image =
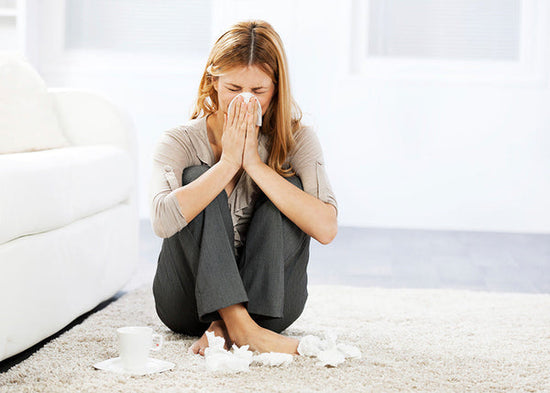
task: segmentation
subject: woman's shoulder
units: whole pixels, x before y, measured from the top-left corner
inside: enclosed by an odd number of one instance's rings
[[[294,138],[297,140],[300,139],[309,138],[316,133],[313,126],[309,124],[301,123],[298,128],[294,134]]]
[[[204,118],[196,118],[194,119],[190,119],[183,123],[169,128],[164,131],[161,136],[168,136],[177,138],[185,136],[190,137],[199,137],[202,135],[204,126],[206,125]]]
[[[205,129],[206,125],[204,118],[199,118],[197,119],[191,119],[181,124],[166,129],[158,136],[157,145],[169,144],[173,144],[190,147],[189,145],[199,146],[203,144],[205,137],[207,138]]]
[[[295,142],[287,157],[287,161],[295,168],[310,164],[313,162],[322,162],[322,149],[314,127],[305,123],[295,132],[294,137]]]
[[[316,149],[320,147],[319,140],[316,132],[313,126],[308,124],[302,124],[294,134],[295,145],[292,151],[293,155],[305,150]]]
[[[170,161],[172,166],[175,167],[191,163],[197,163],[202,160],[206,162],[209,157],[207,146],[208,143],[206,131],[201,128],[206,127],[204,117],[199,119],[191,119],[179,125],[166,129],[158,136],[153,153],[154,159],[164,162]]]

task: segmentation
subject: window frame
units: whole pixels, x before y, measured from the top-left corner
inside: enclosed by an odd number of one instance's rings
[[[507,85],[536,86],[544,86],[548,85],[549,30],[548,25],[550,21],[548,15],[550,8],[547,0],[520,0],[521,14],[520,27],[519,60],[515,61],[505,60],[453,60],[417,58],[393,58],[382,56],[369,56],[366,52],[368,41],[368,14],[370,0],[351,0],[351,51],[349,59],[349,73],[352,78],[368,78],[392,80],[427,81],[443,81],[447,82]]]

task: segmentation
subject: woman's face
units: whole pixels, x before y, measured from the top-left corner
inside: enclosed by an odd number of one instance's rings
[[[266,113],[275,91],[275,87],[270,77],[257,66],[251,66],[247,67],[235,67],[224,74],[218,77],[214,83],[214,87],[218,94],[218,100],[221,111],[226,114],[230,103],[235,96],[241,93],[246,92],[254,94],[258,99],[261,105],[262,111],[262,116]]]

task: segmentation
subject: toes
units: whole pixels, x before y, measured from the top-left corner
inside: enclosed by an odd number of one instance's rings
[[[199,344],[198,342],[194,342],[190,348],[189,348],[188,352],[190,353],[197,354],[199,350]]]

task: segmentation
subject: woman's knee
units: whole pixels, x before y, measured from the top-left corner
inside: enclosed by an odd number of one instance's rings
[[[155,304],[158,318],[171,330],[176,333],[192,336],[201,336],[208,327],[210,325],[202,323],[196,318],[192,317],[189,313],[184,313],[182,309],[176,313],[174,309],[170,312],[166,313],[158,303]]]
[[[203,165],[197,165],[188,167],[183,170],[182,175],[182,184],[185,185],[190,183],[198,178],[207,171],[207,170],[211,168],[205,164],[201,164]]]
[[[153,282],[153,295],[155,303],[155,309],[160,320],[171,330],[176,333],[184,334],[192,336],[200,336],[208,328],[208,324],[201,323],[198,318],[196,310],[192,305],[192,301],[184,303],[178,298],[166,293],[165,287],[156,279]]]

